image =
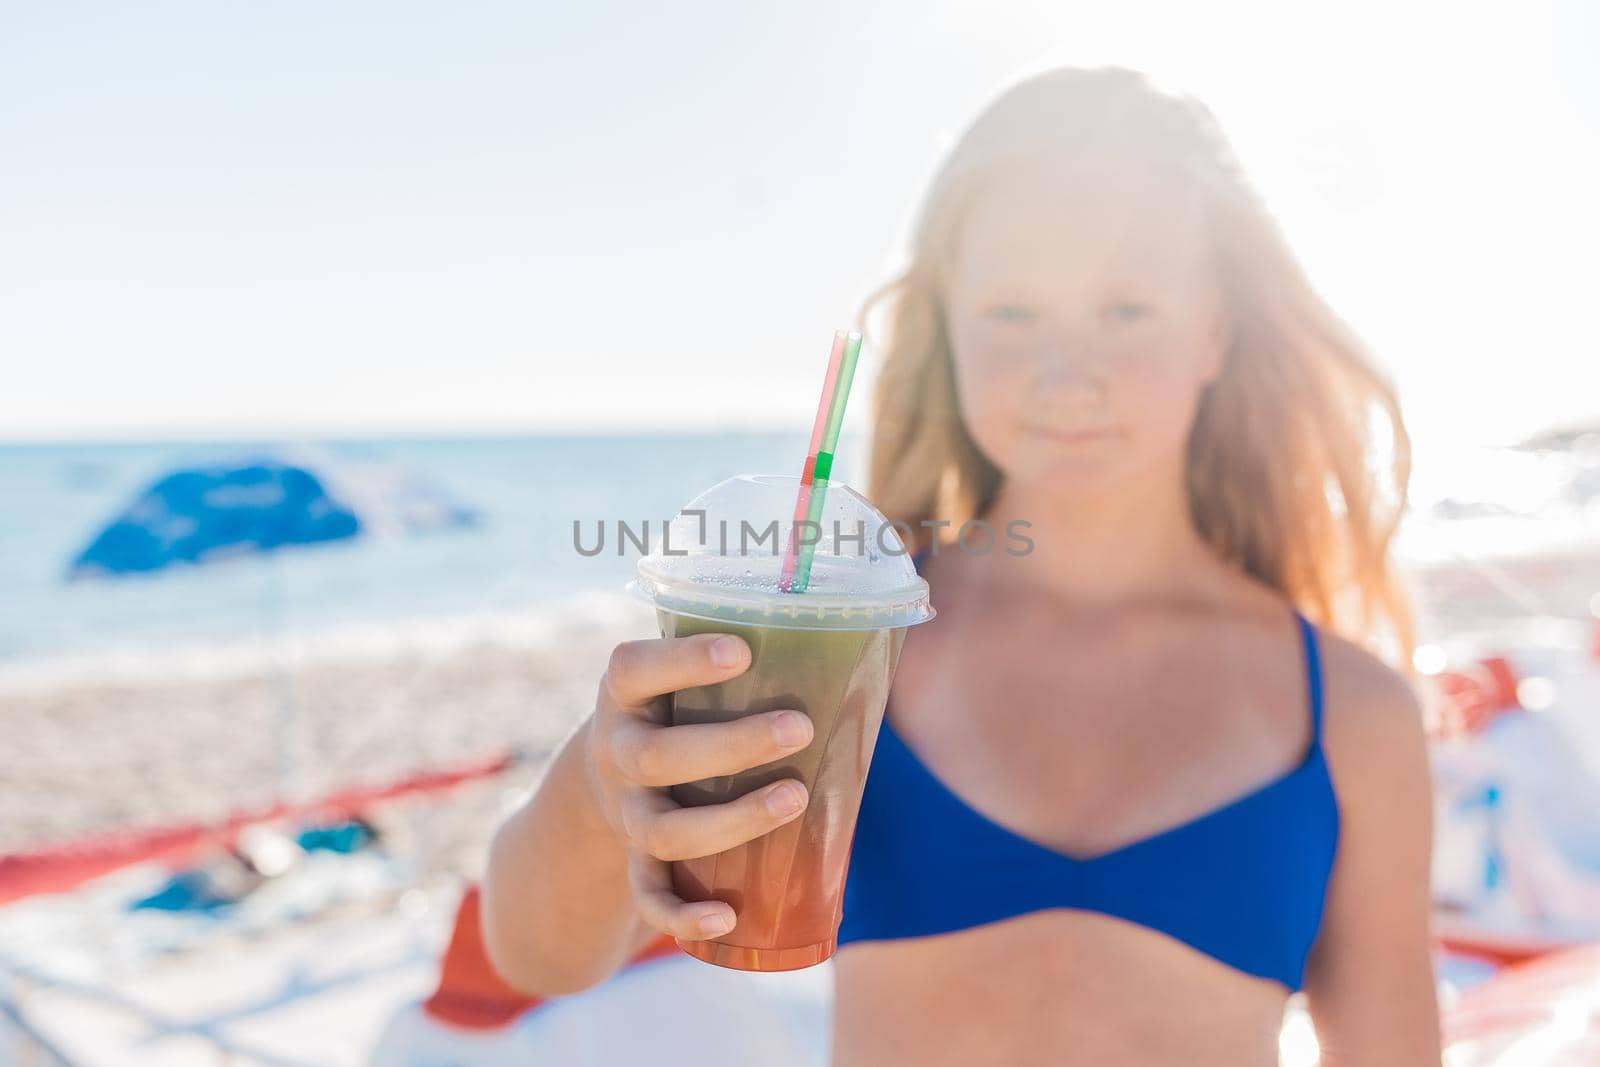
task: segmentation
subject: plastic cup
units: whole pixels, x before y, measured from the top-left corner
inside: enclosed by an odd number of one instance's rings
[[[653,551],[640,560],[631,589],[653,603],[663,637],[712,632],[737,634],[754,654],[749,670],[725,683],[682,690],[670,696],[672,724],[723,722],[780,709],[798,709],[814,722],[814,739],[803,751],[744,772],[675,786],[671,795],[685,807],[726,802],[782,779],[798,778],[810,792],[808,806],[799,818],[725,853],[671,863],[674,890],[685,901],[721,900],[733,907],[738,920],[731,933],[709,940],[677,940],[687,953],[705,962],[746,971],[785,971],[821,963],[834,953],[849,859],[861,797],[891,683],[907,628],[934,617],[926,582],[918,576],[898,531],[858,493],[844,485],[828,485],[819,528],[802,527],[799,535],[816,539],[808,588],[803,593],[777,591],[800,479],[792,476],[742,475],[719,483],[683,507]]]

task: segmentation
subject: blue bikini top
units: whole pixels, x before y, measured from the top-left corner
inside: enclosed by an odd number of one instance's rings
[[[1323,698],[1316,630],[1296,611],[1305,653],[1313,740],[1302,762],[1279,778],[1188,822],[1093,857],[1075,859],[1022,836],[975,810],[935,777],[896,733],[885,714],[868,772],[850,856],[838,943],[937,935],[1045,909],[1064,908],[1103,913],[1165,934],[1242,972],[1280,982],[1292,992],[1301,988],[1307,958],[1319,930],[1339,832],[1339,809],[1320,740]]]

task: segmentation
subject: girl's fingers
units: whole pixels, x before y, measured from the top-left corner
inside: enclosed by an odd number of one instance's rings
[[[700,940],[721,935],[732,929],[736,923],[736,915],[732,907],[720,901],[686,902],[677,896],[671,886],[670,869],[666,863],[630,849],[628,873],[636,907],[641,920],[653,928],[683,940]],[[708,918],[716,921],[713,926],[704,925]]]
[[[808,717],[796,712],[778,711],[715,724],[661,725],[666,695],[688,688],[716,684],[737,676],[750,666],[750,649],[742,639],[728,634],[704,634],[621,643],[615,648],[602,684],[594,751],[610,796],[620,795],[618,819],[628,852],[628,874],[637,911],[646,925],[685,941],[721,936],[737,922],[732,906],[720,901],[685,902],[672,890],[669,861],[714,855],[756,838],[799,816],[808,800],[803,783],[788,778],[729,802],[690,808],[678,805],[664,787],[735,773],[781,758],[809,745],[815,733]]]
[[[806,748],[814,739],[814,727],[809,717],[799,711],[781,710],[744,717],[730,722],[663,726],[628,718],[618,720],[606,739],[609,758],[620,774],[643,787],[664,787],[734,774],[772,762]]]
[[[735,847],[793,820],[803,811],[809,798],[804,784],[795,779],[784,779],[729,802],[692,807],[679,806],[665,791],[635,789],[623,800],[621,819],[629,843],[637,850],[664,861],[681,860],[713,855]]]
[[[663,638],[623,642],[614,648],[602,685],[602,693],[616,709],[644,718],[654,718],[656,698],[687,688],[719,683],[743,673],[751,660],[748,645],[740,638],[727,634],[699,634],[682,638]]]

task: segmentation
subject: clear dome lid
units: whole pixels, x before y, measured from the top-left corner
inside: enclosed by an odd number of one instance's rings
[[[918,575],[899,530],[853,488],[831,483],[823,491],[822,505],[814,520],[795,521],[800,482],[797,476],[739,475],[712,486],[680,509],[639,563],[629,589],[661,608],[685,615],[781,628],[866,630],[908,626],[934,618],[926,581]],[[813,541],[810,571],[803,592],[784,587],[785,563],[791,538]]]

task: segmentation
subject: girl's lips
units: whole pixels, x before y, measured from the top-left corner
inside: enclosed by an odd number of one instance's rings
[[[1069,430],[1034,426],[1028,428],[1033,432],[1064,444],[1083,444],[1110,438],[1115,435],[1115,431],[1108,428]]]

